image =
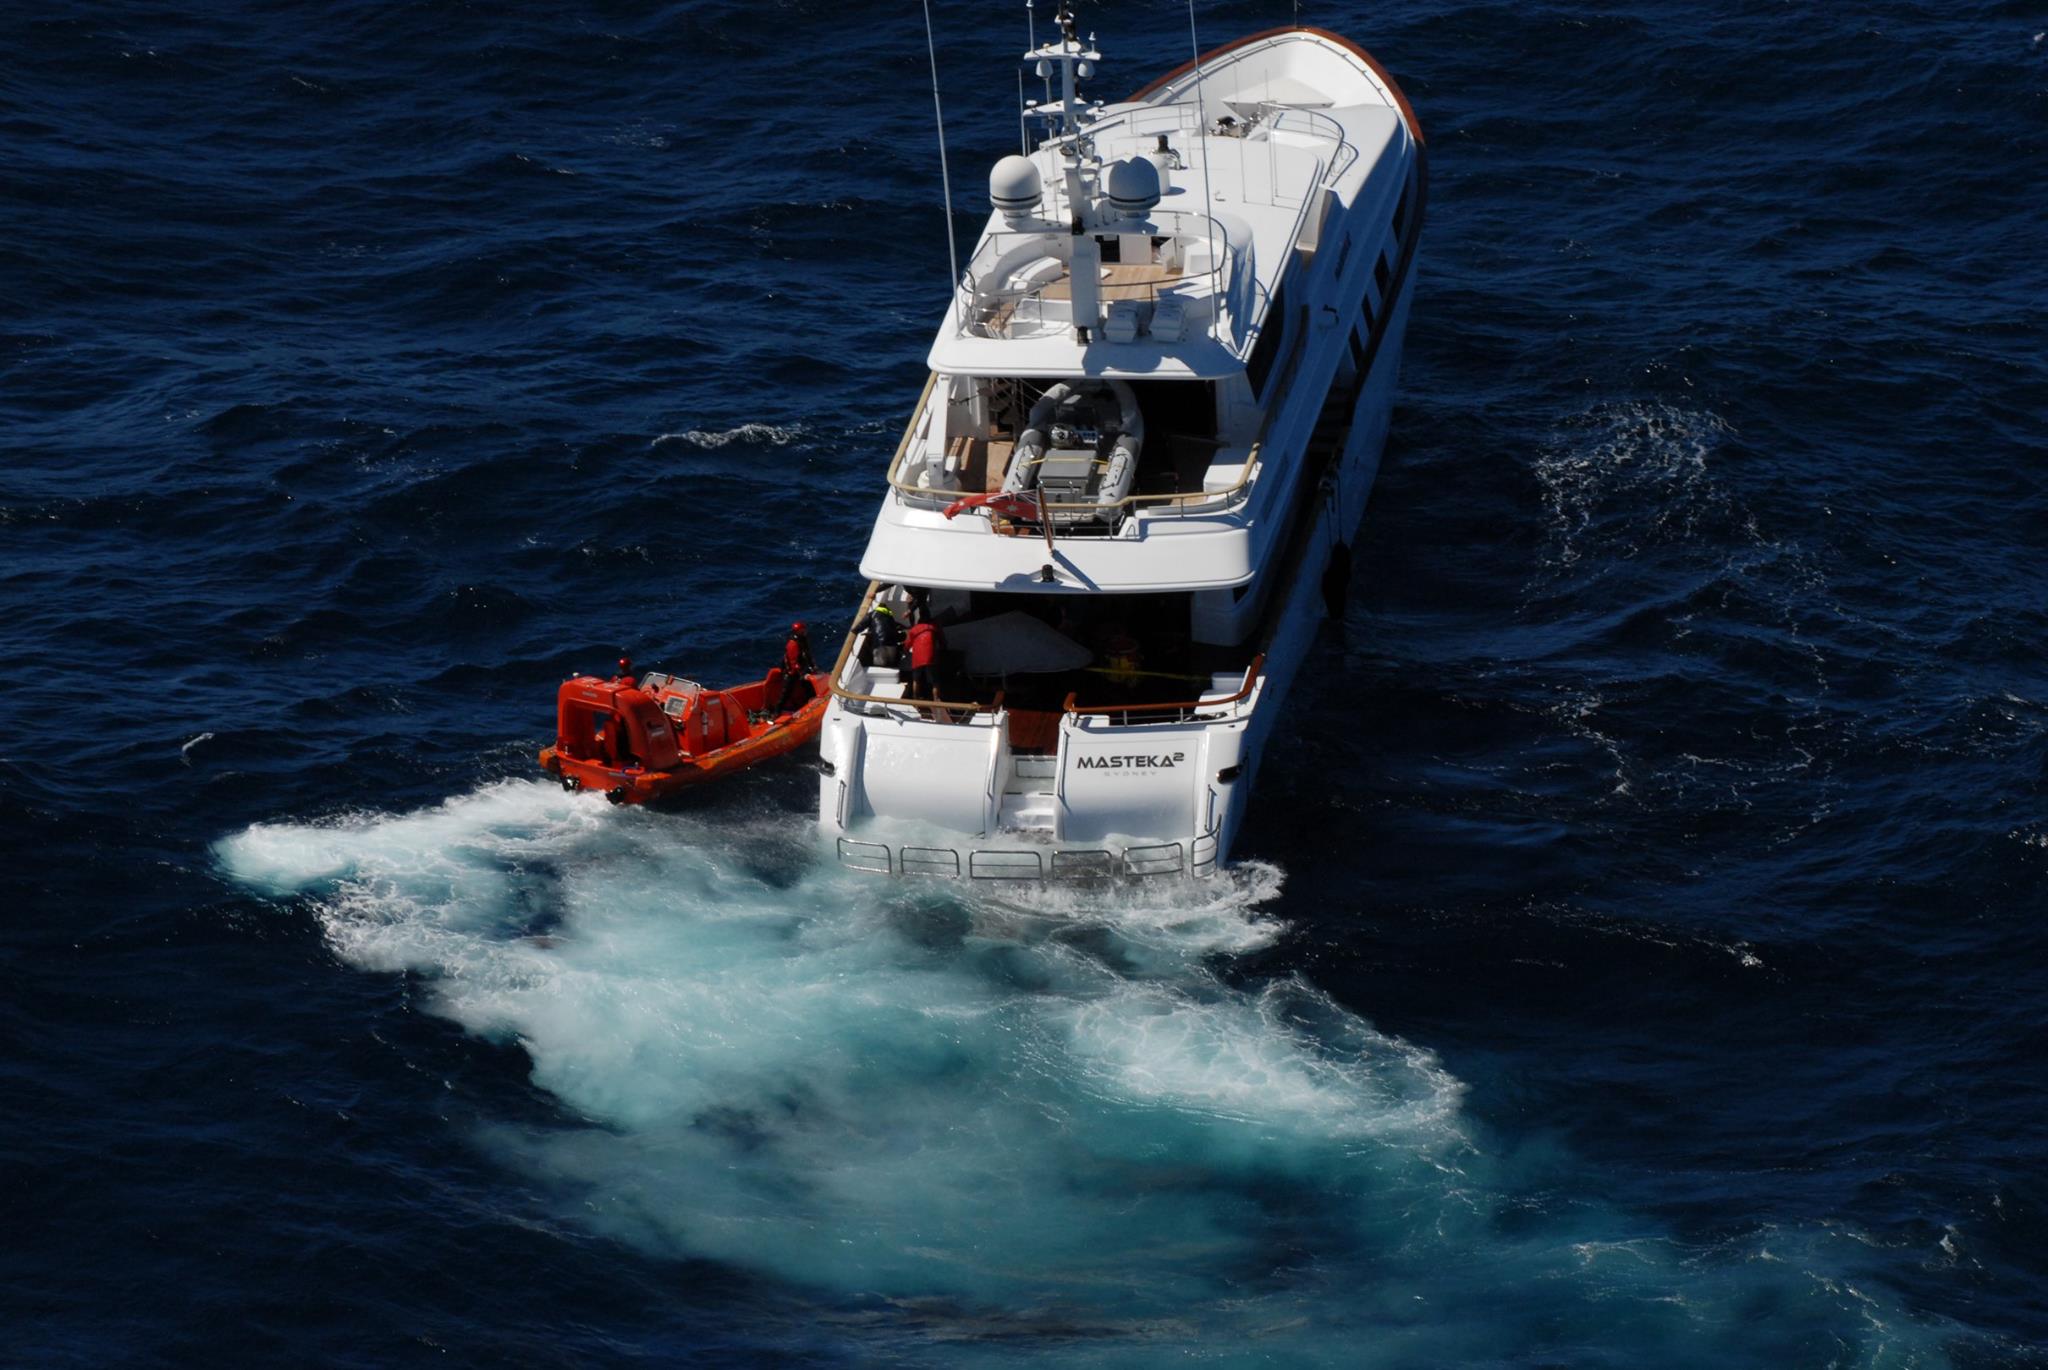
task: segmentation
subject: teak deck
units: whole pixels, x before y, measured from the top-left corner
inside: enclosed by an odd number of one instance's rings
[[[987,440],[962,436],[951,439],[948,448],[948,461],[959,468],[961,490],[968,492],[991,493],[1000,490],[1014,451],[1014,442],[1007,439]]]
[[[1178,280],[1182,274],[1179,267],[1152,263],[1111,263],[1104,266],[1099,288],[1100,299],[1105,303],[1117,300],[1149,300],[1156,295],[1158,286]],[[1045,285],[1042,297],[1049,300],[1071,300],[1071,274]]]

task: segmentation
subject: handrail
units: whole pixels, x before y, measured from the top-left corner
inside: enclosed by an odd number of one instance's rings
[[[1241,475],[1229,486],[1218,490],[1159,494],[1130,494],[1110,503],[1047,501],[1043,507],[1050,511],[1096,512],[1147,503],[1229,501],[1239,494],[1259,474],[1263,440],[1263,436],[1248,448]],[[888,469],[887,482],[898,493],[933,499],[956,496],[967,492],[942,490],[914,485],[901,477],[901,469],[918,421],[926,408],[938,374],[932,373]]]
[[[830,675],[831,688],[835,695],[840,693],[839,682],[863,624],[868,617],[880,588],[880,582],[870,581],[862,601],[852,621]]]
[[[987,231],[955,286],[956,316],[962,329],[983,324],[983,319],[968,323],[967,310],[979,302],[999,303],[1006,298],[1021,301],[1039,295],[1056,280],[1012,293],[982,280],[1018,246],[1037,240],[1057,245],[1070,237],[1064,222],[1055,227]],[[1155,210],[1148,220],[1157,228],[1173,228],[1166,236],[1192,243],[1207,242],[1221,250],[1213,253],[1212,264],[1196,273],[1183,269],[1182,275],[1150,285],[1170,284],[1175,287],[1208,283],[1210,295],[1220,298],[1225,292],[1224,275],[1235,275],[1236,259],[1227,225],[1210,213],[1192,210]],[[1049,252],[1045,254],[1067,263],[1069,278],[1072,262]],[[1096,232],[1112,231],[1115,225],[1103,225]],[[1148,298],[1157,299],[1156,287]]]
[[[938,700],[931,700],[862,694],[843,689],[835,685],[831,693],[839,699],[867,704],[914,709],[920,713],[943,711],[959,712],[970,716],[1001,711],[1002,702],[1000,698],[989,704]],[[951,723],[966,722],[966,719],[943,718],[930,721]]]
[[[965,713],[970,717],[993,711],[995,706],[948,701],[912,699],[908,697],[891,697],[859,694],[834,688],[833,694],[840,699],[883,706],[910,708],[922,714],[927,712],[950,711]],[[946,723],[965,723],[967,718],[934,718],[927,721]]]
[[[896,473],[908,451],[909,446],[920,420],[928,410],[930,399],[939,378],[937,371],[931,371],[907,422],[888,471],[890,483],[896,485]]]
[[[1234,51],[1274,39],[1312,37],[1322,40],[1350,53],[1364,63],[1400,112],[1418,146],[1426,144],[1422,128],[1405,94],[1382,63],[1352,40],[1326,29],[1303,25],[1277,27],[1247,35],[1198,55],[1193,59],[1158,77],[1127,98],[1129,103],[1145,102],[1152,108],[1175,108],[1174,104],[1163,106],[1151,103],[1148,97],[1192,73],[1202,76],[1205,67]]]
[[[1097,715],[1176,712],[1219,707],[1240,702],[1253,691],[1262,672],[1266,654],[1262,652],[1248,665],[1241,688],[1229,696],[1191,701],[1145,704],[1082,706],[1077,704],[1077,692],[1069,692],[1062,710],[1069,715]]]
[[[1281,130],[1290,116],[1305,117],[1315,131],[1309,135],[1329,140],[1334,146],[1329,172],[1324,179],[1324,185],[1340,177],[1362,154],[1350,140],[1342,124],[1322,110],[1298,106],[1282,106],[1276,108],[1271,126],[1275,131]],[[1351,155],[1341,168],[1336,163],[1347,152]]]
[[[1181,874],[1197,878],[1215,873],[1219,832],[1212,827],[1187,839],[1129,846],[1122,849],[1057,847],[1047,850],[1025,847],[948,847],[907,845],[893,850],[886,842],[868,841],[841,835],[835,840],[837,860],[848,868],[871,874],[968,876],[973,879],[1061,879],[1143,878]]]

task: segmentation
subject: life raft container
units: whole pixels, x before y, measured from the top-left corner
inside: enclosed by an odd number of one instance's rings
[[[652,672],[636,680],[627,672],[615,677],[577,676],[558,687],[556,742],[539,753],[539,764],[567,788],[600,791],[615,803],[644,803],[728,775],[799,747],[817,737],[829,695],[829,677],[820,671],[806,676],[790,711],[780,711],[786,675],[779,666],[757,682],[716,690],[678,676]]]

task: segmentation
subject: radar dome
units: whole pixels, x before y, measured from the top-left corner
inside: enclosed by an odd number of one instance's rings
[[[1038,166],[1026,156],[1011,154],[997,162],[990,174],[989,193],[992,206],[1008,219],[1015,221],[1029,217],[1039,206],[1042,196],[1042,182]]]
[[[1106,195],[1112,207],[1126,217],[1140,217],[1157,205],[1162,195],[1159,171],[1154,163],[1142,157],[1133,157],[1115,163],[1108,169],[1105,180]]]

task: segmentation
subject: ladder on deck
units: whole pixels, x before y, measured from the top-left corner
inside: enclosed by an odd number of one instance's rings
[[[1012,754],[1011,773],[1003,792],[999,826],[1001,830],[1054,835],[1057,800],[1055,788],[1059,759],[1055,756]]]

